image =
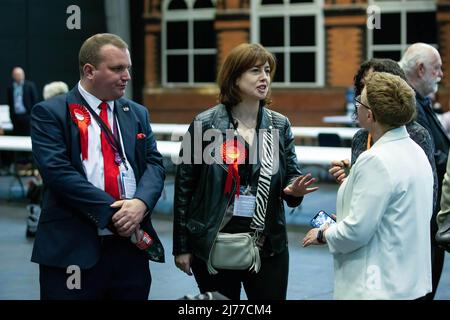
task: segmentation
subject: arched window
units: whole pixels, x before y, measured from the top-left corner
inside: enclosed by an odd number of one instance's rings
[[[183,0],[171,0],[168,6],[168,10],[180,10],[187,9],[187,5],[185,1]]]
[[[261,4],[263,5],[272,4],[283,4],[283,0],[262,0]]]
[[[216,78],[216,65],[217,45],[216,32],[214,27],[215,1],[207,0],[186,0],[187,10],[170,10],[170,5],[167,7],[163,15],[164,23],[163,21],[162,56],[162,81],[163,85],[193,85],[209,83],[214,83]]]
[[[211,0],[196,0],[194,4],[194,9],[205,8],[213,8],[214,6]]]

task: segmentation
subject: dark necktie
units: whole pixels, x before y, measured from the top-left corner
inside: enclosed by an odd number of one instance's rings
[[[115,153],[112,147],[108,141],[105,134],[102,129],[101,134],[101,148],[103,157],[104,171],[104,183],[105,187],[104,190],[117,200],[120,199],[118,184],[119,169],[115,161]],[[107,113],[108,106],[106,102],[102,102],[99,107],[101,110],[100,117],[107,126],[111,129],[108,119],[108,111]]]

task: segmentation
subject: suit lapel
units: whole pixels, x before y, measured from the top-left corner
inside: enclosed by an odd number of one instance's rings
[[[433,117],[434,124],[438,127],[441,132],[447,139],[448,141],[448,137],[445,130],[442,125],[441,121],[438,118],[436,114],[432,109],[431,105],[429,104],[428,104],[425,109],[427,110],[425,111],[429,114],[432,119]]]
[[[431,105],[431,101],[427,98],[422,97],[417,91],[416,93],[416,99],[421,106],[425,114],[428,114],[428,117],[433,119],[434,124],[441,132],[447,141],[449,141],[446,131],[443,127],[441,122],[438,118],[436,114],[433,110]]]
[[[81,172],[85,175],[82,165],[81,158],[81,151],[79,130],[78,126],[72,121],[69,109],[69,104],[74,104],[87,105],[82,98],[76,86],[67,94],[67,103],[66,107],[67,111],[67,119],[69,127],[70,133],[70,139],[68,147],[70,146],[70,150],[68,150],[70,153],[72,164]]]
[[[114,101],[117,119],[120,127],[121,135],[125,153],[129,163],[131,164],[136,175],[137,172],[135,166],[135,143],[137,128],[136,129],[137,123],[136,118],[131,108],[121,99]],[[79,130],[76,124],[72,121],[69,109],[69,104],[78,104],[86,106],[87,102],[84,100],[79,92],[77,87],[74,87],[67,95],[67,106],[66,104],[71,139],[70,144],[71,148],[70,152],[73,165],[81,172],[84,174],[80,155],[81,151]],[[95,121],[93,118],[91,121]]]
[[[129,105],[121,99],[115,101],[115,110],[120,128],[123,144],[128,161],[132,166],[135,162],[135,148],[137,128],[136,129],[137,122],[133,112]]]

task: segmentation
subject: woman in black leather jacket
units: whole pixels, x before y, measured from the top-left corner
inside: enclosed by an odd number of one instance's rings
[[[270,83],[274,75],[276,64],[274,56],[258,44],[242,44],[231,51],[218,75],[219,95],[220,104],[196,116],[184,138],[180,156],[182,160],[178,166],[175,183],[173,251],[177,267],[189,275],[194,274],[201,292],[217,291],[231,299],[239,299],[242,283],[249,299],[286,299],[289,258],[287,247],[287,236],[283,200],[291,207],[299,206],[305,194],[315,191],[318,187],[310,187],[316,180],[309,175],[302,175],[296,158],[294,140],[288,118],[268,109]],[[214,269],[218,274],[211,274],[210,254],[219,232],[231,234],[249,232],[254,233],[253,217],[262,214],[262,229],[257,241],[261,258],[261,267],[259,271]],[[272,167],[268,188],[264,188],[266,167]],[[266,135],[268,131],[273,139],[271,146],[273,153],[267,152]],[[234,159],[236,165],[228,161],[230,157]],[[267,154],[271,154],[271,161],[266,160]]]

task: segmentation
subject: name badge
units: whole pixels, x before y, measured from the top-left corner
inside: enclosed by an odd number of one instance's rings
[[[131,170],[123,170],[123,165],[120,166],[119,182],[121,197],[123,199],[131,199],[133,198],[136,191],[136,183],[135,178]]]
[[[241,195],[238,197],[235,196],[234,203],[233,216],[249,217],[253,217],[254,209],[255,211],[256,201],[256,197],[252,195]]]

